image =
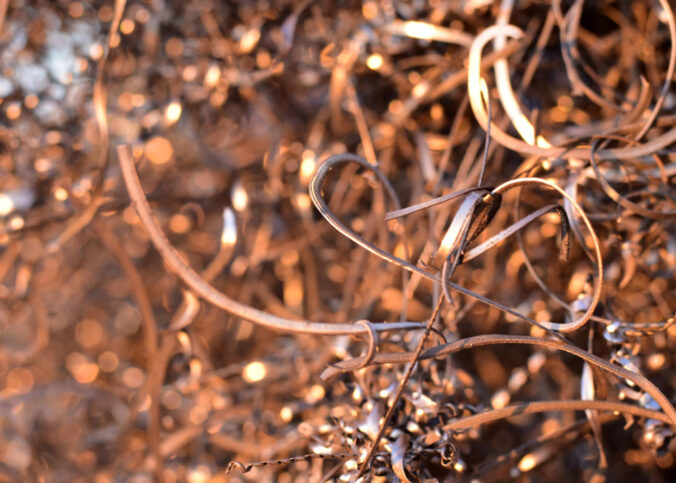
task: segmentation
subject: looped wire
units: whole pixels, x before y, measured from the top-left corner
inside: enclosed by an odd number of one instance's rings
[[[322,190],[323,181],[330,170],[338,164],[356,163],[373,172],[392,197],[393,201],[398,205],[398,199],[390,182],[379,169],[362,158],[352,154],[339,154],[328,158],[317,170],[310,183],[309,189],[312,202],[323,217],[340,233],[344,236],[371,253],[397,266],[438,284],[442,284],[441,278],[366,241],[343,223],[332,211],[323,195]],[[574,322],[557,324],[553,322],[540,323],[518,311],[497,302],[453,282],[446,280],[447,289],[452,289],[512,315],[540,328],[557,338],[561,338],[558,332],[569,332],[577,329],[586,323],[593,309],[589,310],[584,316]],[[545,185],[557,191],[565,198],[571,197],[554,184],[538,178],[520,178],[505,182],[495,188],[489,193],[494,203],[498,203],[498,196],[512,188],[523,185],[532,184],[538,184]],[[598,279],[594,302],[594,308],[599,301],[602,277],[602,265],[598,241],[589,221],[577,203],[571,200],[575,209],[581,211],[580,216],[591,234],[598,263]],[[461,230],[463,222],[454,231],[459,233],[466,230]],[[473,190],[466,196],[471,197],[477,193]],[[464,204],[466,209],[471,202],[466,200]]]
[[[364,360],[353,370],[359,370],[366,367],[370,365],[375,356],[377,351],[377,347],[379,343],[379,334],[375,329],[370,321],[363,319],[355,322],[355,324],[362,326],[367,329],[367,332],[369,336],[369,340],[367,352]]]

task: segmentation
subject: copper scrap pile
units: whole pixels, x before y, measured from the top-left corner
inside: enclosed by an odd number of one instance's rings
[[[669,0],[622,1],[404,0],[322,1],[0,0],[0,481],[415,481],[675,480],[676,370],[676,208],[676,21]]]

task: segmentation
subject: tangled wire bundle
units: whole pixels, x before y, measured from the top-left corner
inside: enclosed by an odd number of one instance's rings
[[[78,18],[110,24],[105,42],[99,46],[88,107],[61,112],[58,124],[34,107],[23,113],[20,102],[44,105],[57,88],[40,87],[38,99],[17,74],[2,105],[14,125],[3,132],[8,152],[0,200],[3,252],[0,258],[3,333],[0,372],[8,387],[1,395],[6,460],[0,469],[9,478],[135,475],[164,481],[215,477],[248,480],[437,481],[516,477],[528,473],[596,481],[641,478],[668,481],[674,464],[676,307],[676,102],[671,84],[676,68],[676,21],[669,2],[513,2],[375,2],[340,6],[304,1],[282,5],[168,5],[169,13],[120,0],[107,10],[71,3],[66,16],[44,4],[46,34],[19,48],[5,38],[29,20],[20,8],[1,7],[0,38],[6,48],[3,60],[21,74],[20,52],[44,49],[45,66],[53,66],[52,46],[38,39],[84,29]],[[63,357],[69,381],[44,368]],[[46,129],[46,147],[24,142],[31,134]],[[86,133],[57,125],[87,117]],[[69,167],[54,146],[67,146],[77,163]],[[91,254],[92,244],[112,254],[109,262]],[[42,415],[43,394],[58,402]],[[114,284],[109,277],[113,260],[122,269]],[[114,303],[100,303],[99,283]],[[31,149],[50,153],[33,164]],[[35,336],[26,337],[27,320],[33,320]]]

